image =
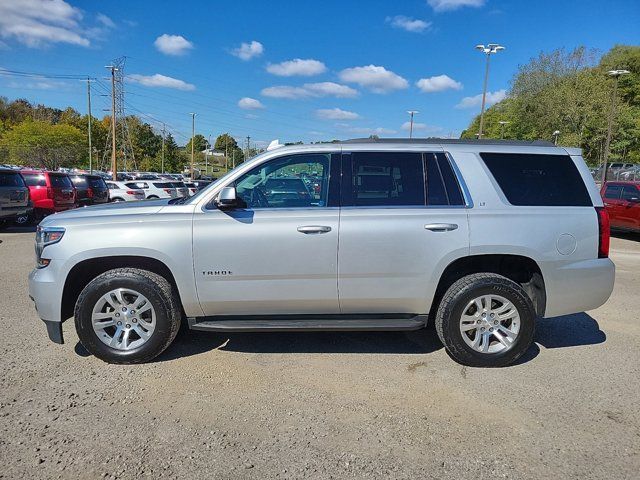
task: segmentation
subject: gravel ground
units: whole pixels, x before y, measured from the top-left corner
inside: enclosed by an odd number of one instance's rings
[[[181,332],[176,342],[155,363],[133,367],[108,365],[87,354],[79,344],[71,322],[64,324],[66,345],[50,343],[27,295],[27,275],[33,264],[33,233],[22,229],[0,233],[0,333],[0,478],[219,478],[223,479],[376,478],[394,479],[575,478],[637,479],[640,471],[640,324],[640,237],[620,236],[612,240],[612,257],[617,265],[616,287],[610,302],[596,311],[538,322],[535,345],[517,366],[488,370],[461,367],[448,358],[433,329],[408,333],[244,334],[220,335],[202,332]]]

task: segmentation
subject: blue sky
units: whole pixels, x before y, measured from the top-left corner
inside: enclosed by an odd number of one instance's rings
[[[517,68],[539,52],[584,45],[604,52],[617,43],[638,44],[640,39],[640,3],[636,0],[601,1],[407,0],[397,2],[377,0],[271,1],[161,1],[0,0],[0,69],[48,74],[87,75],[100,80],[93,84],[93,114],[100,117],[108,106],[106,68],[112,59],[126,55],[126,106],[128,113],[138,114],[156,127],[163,121],[179,143],[184,145],[191,130],[190,112],[197,112],[196,132],[214,136],[226,130],[238,138],[250,135],[254,141],[310,141],[367,136],[373,133],[383,136],[406,136],[407,109],[419,110],[415,119],[417,136],[456,136],[478,112],[485,57],[474,49],[475,44],[497,42],[507,47],[492,58],[488,97],[497,101],[508,91],[510,79]],[[17,77],[0,73],[0,95],[62,108],[69,105],[86,113],[86,86],[77,80]]]

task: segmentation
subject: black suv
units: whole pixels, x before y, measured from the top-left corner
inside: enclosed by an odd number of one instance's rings
[[[105,203],[109,202],[109,190],[103,178],[97,175],[69,175],[72,181],[76,190],[77,205],[82,206]]]

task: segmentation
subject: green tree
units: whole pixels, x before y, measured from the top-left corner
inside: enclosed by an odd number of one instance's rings
[[[84,135],[75,127],[66,124],[52,125],[48,122],[38,121],[24,121],[7,132],[2,138],[2,144],[8,152],[10,158],[14,163],[52,169],[60,167],[74,167],[84,163],[86,146]]]

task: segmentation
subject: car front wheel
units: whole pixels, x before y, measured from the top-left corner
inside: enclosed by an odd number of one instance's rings
[[[438,307],[435,322],[437,332],[450,355],[461,364],[478,367],[499,367],[511,364],[527,351],[533,341],[536,315],[533,303],[520,285],[501,275],[486,273],[467,275],[455,282],[444,295]]]
[[[181,310],[177,294],[171,284],[164,277],[149,271],[130,268],[121,268],[108,271],[94,278],[82,291],[76,303],[74,315],[77,333],[83,346],[92,354],[109,363],[130,364],[150,361],[164,351],[174,339],[179,329],[181,320]]]

